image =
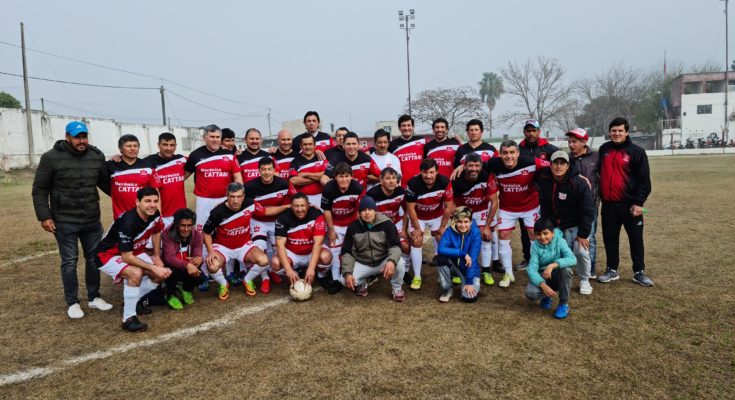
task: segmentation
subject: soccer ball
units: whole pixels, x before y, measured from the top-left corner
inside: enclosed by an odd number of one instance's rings
[[[311,296],[312,292],[312,286],[305,281],[300,279],[293,284],[290,288],[290,293],[293,299],[297,301],[304,301],[308,300]]]

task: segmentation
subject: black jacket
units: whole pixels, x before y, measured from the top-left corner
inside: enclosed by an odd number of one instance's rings
[[[62,222],[83,224],[95,222],[100,220],[99,196],[97,187],[109,194],[110,186],[106,171],[104,154],[98,149],[91,145],[82,153],[75,151],[66,140],[58,140],[52,149],[43,154],[37,168],[32,188],[32,198],[37,220],[42,221],[50,218],[57,222]]]
[[[571,165],[570,172],[577,172],[589,180],[592,185],[593,198],[595,205],[599,205],[599,177],[598,172],[599,154],[587,146],[584,154],[579,156],[575,156],[570,151],[569,156]]]
[[[596,209],[593,202],[591,191],[588,182],[577,174],[569,173],[560,183],[554,180],[550,168],[537,172],[536,179],[536,187],[538,192],[542,218],[550,218],[557,227],[563,230],[573,227],[578,227],[578,237],[586,238],[590,236],[592,223]]]
[[[628,136],[622,144],[616,145],[611,141],[604,143],[599,149],[599,161],[597,166],[600,179],[599,184],[601,198],[603,202],[614,202],[631,203],[642,207],[651,192],[650,170],[647,155],[644,149],[635,145]]]

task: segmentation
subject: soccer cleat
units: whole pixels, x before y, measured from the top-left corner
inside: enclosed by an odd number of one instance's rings
[[[501,280],[497,286],[505,288],[509,287],[511,283],[515,282],[515,280],[514,275],[506,273]]]
[[[648,287],[653,286],[653,282],[650,278],[645,275],[644,271],[640,271],[636,273],[635,272],[633,279],[633,281],[645,287]]]
[[[218,292],[218,296],[219,300],[224,301],[228,300],[229,296],[230,296],[229,283],[228,283],[224,285],[219,285]]]
[[[88,306],[93,309],[97,309],[103,311],[107,311],[112,309],[113,307],[112,305],[108,303],[100,297],[96,297],[91,301],[88,302]]]
[[[411,282],[410,288],[413,290],[420,290],[422,285],[422,280],[420,277],[416,276],[415,275]]]
[[[271,280],[269,279],[263,279],[261,283],[260,290],[262,293],[266,294],[270,293],[271,287]]]
[[[598,282],[603,283],[614,281],[619,279],[619,276],[616,270],[610,269],[609,269],[602,275],[598,276]]]
[[[366,283],[362,283],[364,284],[361,284],[356,287],[355,294],[359,297],[364,297],[368,296],[368,284]]]
[[[147,300],[143,300],[145,301],[139,301],[136,305],[136,314],[147,315],[152,313],[152,309],[147,305],[149,305]]]
[[[482,274],[482,279],[484,284],[488,286],[490,286],[494,285],[495,282],[490,272],[485,272],[483,273]]]
[[[207,276],[203,275],[201,276],[202,280],[200,284],[198,285],[198,289],[200,292],[204,292],[208,291],[210,286],[209,283],[209,279]]]
[[[327,290],[328,295],[333,295],[341,291],[343,287],[342,283],[338,280],[333,279],[328,285]]]
[[[138,317],[134,315],[125,320],[122,324],[122,329],[131,332],[144,332],[147,328],[147,324],[141,322]]]
[[[448,289],[448,290],[442,293],[438,299],[439,302],[444,303],[448,303],[450,300],[452,296],[452,289]]]
[[[523,261],[516,265],[516,269],[519,271],[523,271],[527,269],[528,265],[528,261],[524,261],[526,260]]]
[[[181,291],[181,296],[184,304],[189,305],[194,304],[195,301],[193,297],[193,292],[189,292],[182,290]]]
[[[400,303],[405,301],[405,293],[403,290],[399,289],[400,290],[394,290],[392,293],[392,299],[395,303],[396,302]]]
[[[545,310],[547,310],[551,309],[553,301],[551,297],[545,297],[541,299],[540,303],[540,307]]]
[[[226,278],[229,283],[234,286],[237,286],[241,284],[242,280],[238,273],[232,272],[228,274]]]
[[[554,313],[554,318],[559,319],[563,319],[567,317],[569,313],[569,308],[568,304],[559,304],[556,309]]]
[[[246,295],[251,296],[256,296],[257,293],[256,290],[254,282],[251,280],[249,281],[243,281],[243,284]]]
[[[582,280],[584,281],[580,281],[580,288],[579,292],[584,295],[588,295],[592,294],[593,289],[591,285],[588,280]]]
[[[492,263],[492,271],[498,273],[503,273],[506,271],[505,270],[502,264],[499,260],[494,260]]]
[[[458,285],[461,284],[461,278],[459,276],[456,276],[452,277],[452,282],[454,285]]]
[[[283,281],[283,277],[280,275],[272,271],[269,271],[268,274],[270,278],[273,282],[275,284],[281,284]]]
[[[171,295],[167,300],[167,303],[169,307],[173,310],[182,310],[184,307],[180,300],[175,296]]]
[[[67,313],[69,318],[74,319],[79,319],[84,317],[84,313],[79,304],[80,303],[76,303],[68,307]]]

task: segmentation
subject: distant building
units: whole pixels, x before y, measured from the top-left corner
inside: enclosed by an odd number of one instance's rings
[[[705,138],[714,133],[720,138],[724,127],[726,115],[730,123],[735,125],[735,72],[730,71],[728,75],[728,111],[724,109],[726,87],[724,77],[724,72],[689,74],[680,75],[672,82],[671,95],[671,104],[674,120],[668,120],[664,122],[662,143],[667,146],[670,141],[684,143],[690,138],[694,139]]]

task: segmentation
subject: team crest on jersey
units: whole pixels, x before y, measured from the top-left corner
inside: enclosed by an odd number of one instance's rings
[[[529,174],[528,170],[524,169],[522,170],[521,171],[521,175],[525,176]]]
[[[564,193],[559,192],[558,195],[559,199],[562,200],[566,200],[567,196],[567,195],[568,194]]]
[[[546,158],[547,160],[547,154],[543,153],[541,153],[539,157],[540,158],[545,160]]]
[[[622,157],[622,161],[627,163],[628,162],[630,161],[630,156],[627,154],[626,154]]]

